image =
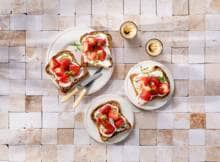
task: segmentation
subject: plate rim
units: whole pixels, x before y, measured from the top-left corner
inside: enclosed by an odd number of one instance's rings
[[[124,82],[124,86],[125,94],[129,101],[136,107],[141,110],[143,110],[150,111],[159,109],[166,105],[171,99],[173,96],[175,88],[174,83],[174,79],[172,74],[170,70],[163,64],[157,61],[149,60],[144,60],[146,61],[141,61],[136,64],[130,68],[125,78]],[[127,85],[128,87],[129,76],[128,76],[131,71],[135,68],[137,68],[138,64],[139,65],[145,63],[151,63],[159,65],[160,67],[168,73],[170,77],[169,78],[172,88],[171,90],[172,90],[168,96],[166,96],[166,99],[164,103],[156,107],[150,107],[146,105],[144,105],[142,106],[137,103],[134,102],[129,95],[128,90],[129,92]]]
[[[88,27],[81,27],[83,28],[75,27],[71,27],[69,28],[68,28],[62,31],[59,31],[51,40],[51,41],[48,46],[46,53],[45,61],[45,65],[43,66],[46,66],[48,64],[49,60],[50,57],[49,57],[51,49],[52,49],[57,40],[65,34],[72,31],[84,31],[88,33],[89,32],[95,31],[96,30]],[[109,76],[108,79],[105,84],[96,90],[91,92],[88,89],[88,95],[90,95],[96,93],[106,86],[106,85],[111,79],[113,75],[115,68],[115,64],[116,60],[115,62],[116,57],[114,55],[113,49],[111,49],[111,53],[113,61],[113,64],[111,68],[110,66],[110,71],[111,71]]]
[[[97,142],[102,144],[106,144],[110,145],[114,144],[119,143],[127,139],[133,130],[135,125],[135,120],[134,122],[135,118],[134,113],[131,108],[127,110],[132,114],[132,124],[131,122],[132,128],[125,133],[123,138],[121,140],[117,140],[109,142],[110,141],[103,142],[105,141],[100,141],[96,139],[89,133],[91,131],[88,131],[88,117],[87,119],[90,108],[91,110],[92,104],[93,103],[94,103],[99,100],[103,98],[104,99],[106,99],[110,97],[115,97],[119,98],[118,100],[122,99],[124,102],[128,102],[126,98],[122,97],[121,95],[115,94],[106,94],[99,96],[94,99],[91,103],[87,105],[85,111],[84,109],[84,113],[85,117],[83,123],[84,121],[84,125],[87,132],[90,137]],[[96,131],[98,131],[97,128]]]

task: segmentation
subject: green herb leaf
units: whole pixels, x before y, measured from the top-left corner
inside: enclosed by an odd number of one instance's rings
[[[72,45],[75,51],[80,52],[82,49],[82,44],[80,42],[74,41]]]

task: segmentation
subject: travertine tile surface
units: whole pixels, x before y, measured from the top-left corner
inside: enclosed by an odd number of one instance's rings
[[[209,162],[220,162],[220,76],[219,72],[220,66],[220,0],[80,0],[0,0],[0,140],[0,162]],[[127,140],[115,145],[104,145],[97,143],[88,136],[83,123],[85,106],[98,95],[110,93],[123,94],[123,81],[129,69],[138,62],[145,60],[154,60],[166,64],[173,74],[175,81],[175,93],[171,102],[162,109],[155,111],[141,111],[134,108],[135,120],[135,128]],[[46,52],[49,43],[56,34],[69,27],[92,27],[97,30],[106,30],[113,36],[113,51],[116,56],[114,73],[109,83],[99,92],[93,96],[86,96],[82,103],[78,106],[78,112],[71,108],[72,102],[60,103],[60,97],[56,88],[46,76],[44,71]],[[139,26],[138,36],[133,40],[127,41],[122,38],[118,31],[121,23],[127,20],[133,21]],[[164,45],[163,54],[157,57],[151,57],[145,54],[144,46],[147,40],[155,37],[161,40]]]

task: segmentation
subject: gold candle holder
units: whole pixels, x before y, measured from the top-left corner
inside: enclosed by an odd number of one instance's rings
[[[123,23],[120,27],[120,33],[123,38],[128,39],[133,39],[137,34],[138,29],[136,24],[134,22],[130,21],[127,21]]]
[[[158,39],[154,38],[149,40],[146,42],[145,48],[145,52],[146,51],[148,55],[155,57],[161,54],[163,50],[163,45],[161,41]]]

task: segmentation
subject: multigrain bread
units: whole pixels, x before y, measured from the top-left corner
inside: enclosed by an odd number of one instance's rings
[[[74,55],[71,51],[67,50],[63,50],[59,52],[51,58],[49,63],[46,65],[45,70],[47,74],[48,74],[50,78],[57,87],[58,87],[61,92],[66,93],[70,90],[79,82],[86,78],[89,74],[87,67],[84,67],[79,64],[76,59]],[[79,75],[74,77],[75,76],[69,76],[68,80],[69,79],[68,83],[62,84],[64,83],[59,82],[59,78],[53,71],[51,65],[52,67],[52,62],[55,58],[55,60],[60,60],[65,57],[68,58],[72,61],[70,62],[73,63],[81,67]]]
[[[83,55],[82,59],[83,63],[87,66],[100,67],[109,68],[113,66],[112,53],[112,38],[110,34],[106,32],[102,31],[94,31],[92,32],[83,34],[80,38],[80,41],[83,46],[85,49],[84,44],[87,40],[87,38],[91,37],[103,39],[106,41],[106,44],[101,47],[102,48],[103,48],[106,54],[106,56],[105,60],[99,61],[101,60],[92,60],[88,59],[88,53],[94,52],[95,50],[93,49],[89,51],[84,51],[82,55]]]
[[[98,130],[100,136],[102,140],[103,141],[105,142],[121,133],[127,131],[132,128],[132,126],[131,124],[127,119],[122,113],[121,111],[121,107],[119,103],[117,101],[111,100],[112,101],[108,101],[98,106],[93,110],[91,114],[91,118],[95,124]],[[98,123],[97,120],[99,119],[96,117],[100,115],[98,111],[104,107],[102,106],[106,106],[104,105],[111,105],[113,107],[118,109],[118,113],[121,119],[122,118],[124,122],[124,123],[121,127],[117,128],[114,124],[118,121],[117,120],[113,122],[115,123],[113,124],[116,129],[110,136],[105,135],[101,130],[102,124]],[[105,119],[111,121],[113,120],[111,118],[107,118],[109,119]]]

